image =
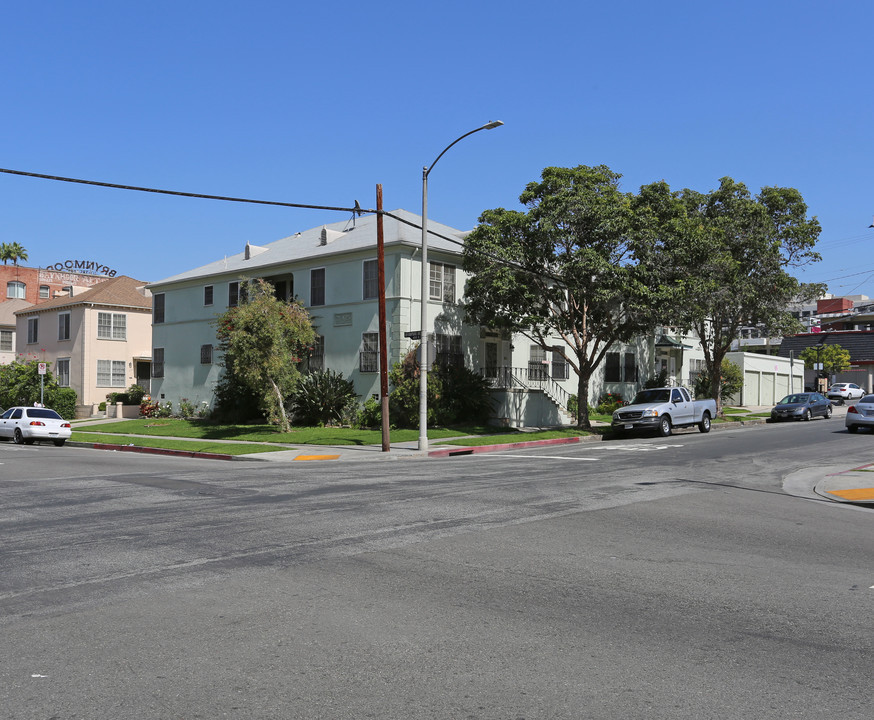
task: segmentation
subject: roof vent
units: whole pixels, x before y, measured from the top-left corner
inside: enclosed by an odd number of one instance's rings
[[[269,248],[258,246],[252,245],[248,242],[247,242],[244,253],[244,259],[248,260],[255,256],[267,251]]]
[[[327,227],[323,226],[321,231],[320,238],[320,245],[322,246],[326,245],[334,240],[338,237],[341,237],[344,233],[336,231],[327,229]]]

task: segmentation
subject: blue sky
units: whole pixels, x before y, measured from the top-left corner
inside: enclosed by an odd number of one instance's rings
[[[333,206],[375,206],[375,185],[382,182],[385,208],[421,211],[421,172],[453,138],[496,118],[506,126],[466,138],[442,158],[429,177],[429,217],[460,229],[472,229],[484,208],[517,207],[519,194],[546,166],[607,165],[623,175],[624,190],[664,178],[674,189],[712,190],[726,174],[756,190],[768,184],[797,187],[824,228],[818,245],[824,261],[798,275],[804,280],[827,282],[833,293],[874,295],[874,169],[871,31],[874,26],[874,3],[766,0],[719,3],[676,1],[542,2],[322,2],[155,0],[148,3],[49,0],[39,3],[5,3],[0,15],[2,107],[0,114],[0,168],[191,192]],[[91,259],[142,280],[155,281],[241,251],[247,241],[260,245],[344,217],[342,213],[243,205],[96,188],[0,174],[0,242],[20,242],[29,252],[28,266],[43,266],[70,259]]]

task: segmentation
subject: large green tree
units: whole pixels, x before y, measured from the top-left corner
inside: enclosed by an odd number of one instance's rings
[[[635,213],[649,228],[656,228],[651,260],[659,269],[660,281],[666,293],[664,320],[696,333],[703,346],[707,373],[711,380],[711,397],[719,398],[719,381],[722,362],[742,326],[759,325],[775,336],[795,332],[800,328],[788,309],[793,302],[808,301],[822,294],[822,285],[803,284],[788,271],[820,259],[814,248],[821,229],[817,219],[807,217],[807,207],[798,189],[767,186],[753,197],[745,185],[725,176],[717,189],[705,194],[687,189],[672,193],[664,181],[641,188]]]
[[[225,370],[231,377],[259,398],[262,410],[271,422],[277,423],[282,433],[291,430],[285,407],[286,400],[294,390],[300,375],[298,365],[315,336],[308,313],[300,303],[288,303],[277,300],[273,287],[265,280],[244,281],[240,305],[229,309],[217,318],[217,336]]]
[[[828,375],[848,371],[851,366],[851,355],[849,351],[837,344],[819,344],[806,348],[800,352],[799,357],[805,364],[806,369],[813,369],[817,364],[822,364],[822,372]]]
[[[578,426],[589,427],[588,402],[590,379],[612,346],[629,340],[654,325],[658,288],[650,281],[648,265],[639,262],[639,257],[651,257],[651,253],[641,253],[640,243],[650,242],[653,236],[633,214],[633,196],[619,190],[620,175],[605,166],[550,167],[543,170],[540,182],[531,182],[519,198],[527,211],[495,209],[483,212],[477,228],[466,238],[463,258],[464,268],[470,275],[464,292],[468,321],[523,334],[548,351],[559,351],[578,377]],[[563,343],[557,345],[552,337],[560,337]]]

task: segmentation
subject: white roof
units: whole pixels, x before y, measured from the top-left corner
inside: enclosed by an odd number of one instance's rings
[[[376,214],[355,218],[354,225],[352,219],[313,228],[262,246],[246,245],[240,253],[220,259],[195,269],[172,276],[150,284],[150,288],[177,282],[224,274],[246,275],[277,265],[322,258],[333,255],[371,249],[376,250]],[[400,244],[419,247],[421,243],[421,216],[404,210],[395,210],[390,213],[402,220],[386,215],[383,221],[384,245]],[[428,218],[429,249],[460,255],[463,238],[469,233],[433,221]],[[456,242],[443,239],[437,235],[455,238]]]

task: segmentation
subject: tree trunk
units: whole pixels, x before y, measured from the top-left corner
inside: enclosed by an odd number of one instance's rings
[[[590,373],[583,373],[582,370],[578,373],[578,391],[577,395],[578,399],[577,427],[587,429],[591,429],[591,422],[589,416],[589,385]]]
[[[277,404],[281,431],[285,433],[290,432],[291,428],[284,406],[284,399],[281,390],[272,378],[268,378],[273,390]]]

